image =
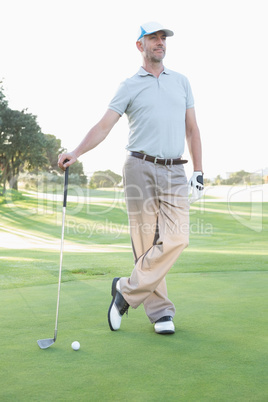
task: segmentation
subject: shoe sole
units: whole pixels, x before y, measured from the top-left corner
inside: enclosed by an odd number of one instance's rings
[[[155,331],[156,334],[165,335],[169,334],[170,335],[175,333],[175,329],[174,331],[172,330],[164,330],[160,332],[157,332]]]
[[[111,290],[111,294],[113,298],[108,311],[108,320],[109,326],[111,330],[111,331],[115,331],[115,330],[112,326],[110,319],[110,312],[112,308],[116,295],[117,290],[116,289],[116,285],[118,281],[120,278],[119,276],[118,278],[114,278],[112,284]]]

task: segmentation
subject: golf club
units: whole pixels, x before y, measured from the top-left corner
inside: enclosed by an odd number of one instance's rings
[[[62,221],[61,247],[60,250],[60,266],[59,270],[58,291],[57,300],[56,317],[54,334],[54,338],[42,339],[37,341],[38,345],[41,349],[46,349],[52,345],[53,344],[54,344],[57,338],[58,324],[59,305],[60,295],[61,279],[62,267],[63,253],[64,231],[65,215],[67,199],[68,177],[68,173],[69,167],[67,167],[65,171],[64,190],[63,206]]]

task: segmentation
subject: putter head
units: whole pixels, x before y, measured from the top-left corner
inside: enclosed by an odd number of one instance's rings
[[[49,339],[45,339],[39,340],[37,341],[38,345],[41,349],[46,349],[52,345],[53,343],[54,345],[55,339],[51,338],[47,338]]]

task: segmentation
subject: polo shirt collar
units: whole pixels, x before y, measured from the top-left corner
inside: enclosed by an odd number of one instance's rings
[[[138,75],[141,76],[154,75],[148,72],[142,67],[141,66],[138,72]],[[164,68],[163,72],[159,75],[164,74],[165,74],[169,75],[170,73],[168,69],[167,70],[165,66],[164,67]]]

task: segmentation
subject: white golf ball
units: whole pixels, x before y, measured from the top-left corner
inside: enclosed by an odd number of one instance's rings
[[[80,349],[80,343],[78,341],[74,341],[71,346],[72,346],[72,349],[76,351]]]

